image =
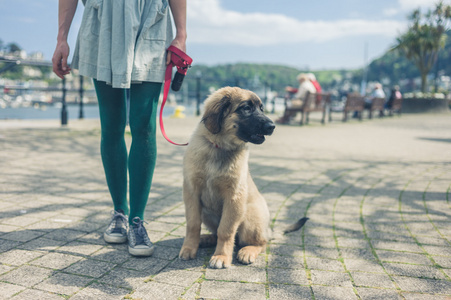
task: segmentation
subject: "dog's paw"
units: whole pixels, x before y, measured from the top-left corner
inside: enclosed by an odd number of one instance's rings
[[[179,258],[183,260],[190,260],[196,258],[197,250],[197,248],[195,249],[188,247],[183,246],[179,254]]]
[[[232,257],[231,257],[224,255],[215,255],[211,257],[209,264],[211,268],[219,269],[223,268],[227,268],[231,266]]]
[[[237,258],[238,261],[243,264],[249,264],[254,263],[262,249],[261,247],[250,246],[246,246],[238,251]]]

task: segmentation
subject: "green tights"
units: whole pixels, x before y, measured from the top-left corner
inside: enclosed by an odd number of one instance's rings
[[[146,82],[139,84],[132,84],[130,88],[130,104],[129,123],[132,139],[129,155],[127,155],[127,149],[124,136],[126,125],[126,89],[114,88],[104,82],[93,79],[98,99],[101,127],[101,155],[108,187],[113,201],[115,211],[122,210],[125,215],[129,215],[130,225],[134,217],[139,217],[142,221],[150,190],[155,166],[157,152],[156,145],[156,120],[158,100],[162,83]],[[127,168],[129,173],[130,203],[130,210],[127,200]]]

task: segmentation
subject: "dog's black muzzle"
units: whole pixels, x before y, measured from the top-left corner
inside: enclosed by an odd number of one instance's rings
[[[257,113],[250,117],[245,119],[246,120],[241,120],[238,132],[238,136],[244,141],[256,144],[262,144],[265,140],[265,135],[270,135],[274,132],[275,126],[274,122],[272,120],[262,113]]]

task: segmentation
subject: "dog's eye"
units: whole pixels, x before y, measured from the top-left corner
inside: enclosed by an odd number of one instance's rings
[[[253,110],[252,109],[249,105],[246,105],[242,107],[243,112],[248,113],[249,113]]]
[[[263,105],[259,105],[261,106],[259,107],[262,112],[264,112],[264,106]]]

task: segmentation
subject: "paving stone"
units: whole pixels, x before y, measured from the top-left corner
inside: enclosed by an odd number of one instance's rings
[[[301,269],[278,269],[274,268],[276,269],[268,269],[268,281],[272,283],[294,284],[307,285],[308,283],[306,272],[305,270]]]
[[[21,244],[21,242],[8,240],[0,239],[0,253],[5,252]]]
[[[270,247],[270,253],[274,255],[296,256],[302,257],[304,254],[302,247],[296,246],[287,245],[271,244]]]
[[[185,289],[184,287],[173,285],[152,281],[151,281],[137,288],[131,295],[132,299],[156,299],[169,300],[176,299],[184,293]]]
[[[28,289],[26,290],[21,292],[15,296],[10,299],[17,300],[37,300],[35,299],[61,300],[65,299],[65,298],[59,295],[54,294],[46,292],[33,289]]]
[[[137,288],[142,285],[154,274],[149,271],[136,271],[117,267],[112,270],[100,278],[99,277],[98,282],[110,285],[132,290]]]
[[[154,281],[186,287],[190,286],[204,274],[201,272],[197,272],[181,270],[171,269],[167,268],[163,270],[153,278]],[[228,268],[218,277],[222,278],[224,277],[228,278],[228,276],[223,274],[228,272],[230,268]],[[236,271],[237,275],[242,278],[247,277],[243,275],[243,271]],[[208,275],[208,269],[206,277],[216,277],[212,274]],[[266,273],[264,273],[265,277],[266,282]],[[253,282],[247,278],[246,278],[248,281]],[[245,274],[249,276],[249,273]]]
[[[24,265],[1,276],[0,277],[0,281],[8,282],[14,284],[30,287],[42,281],[51,275],[53,271],[48,269],[41,268],[33,266]]]
[[[407,276],[416,277],[421,277],[435,279],[445,279],[444,275],[437,268],[430,266],[415,265],[403,264],[387,263],[383,263],[384,267],[388,274]]]
[[[309,235],[311,236],[305,236],[304,238],[304,242],[306,245],[313,246],[328,248],[334,248],[336,244],[334,239],[330,237],[323,237],[313,236]]]
[[[236,266],[232,266],[226,269],[214,269],[208,268],[205,272],[205,278],[208,280],[216,280],[244,282],[261,283],[266,283],[266,270],[261,268],[257,268],[249,266],[242,266],[238,267]],[[267,273],[271,274],[272,270]],[[185,284],[186,287],[189,284]],[[159,277],[157,275],[156,279]]]
[[[33,251],[28,251],[17,249],[14,250],[11,250],[7,252],[0,254],[0,263],[2,263],[15,266],[20,266],[27,263],[28,262],[41,256],[45,254],[43,252]]]
[[[64,272],[80,275],[98,278],[106,273],[117,265],[111,263],[100,261],[89,259],[84,259],[80,261],[73,264],[64,270]]]
[[[94,300],[107,300],[122,299],[130,293],[128,290],[101,284],[94,283],[72,297],[69,299],[74,300],[87,300],[85,299]]]
[[[43,236],[50,239],[51,239],[69,242],[70,241],[74,240],[81,237],[81,236],[85,235],[85,233],[81,231],[77,231],[68,229],[56,229]]]
[[[290,299],[294,300],[305,299],[312,299],[310,287],[305,286],[291,285],[287,285],[269,284],[269,295],[270,299],[290,300]]]
[[[144,257],[140,258],[136,257],[131,257],[130,259],[122,264],[122,267],[129,269],[133,269],[135,270],[142,271],[146,270],[146,271],[150,270],[155,274],[157,273],[169,264],[169,262],[168,261],[155,258],[151,257]]]
[[[337,259],[339,258],[339,254],[337,249],[329,248],[316,247],[310,246],[306,246],[305,249],[305,255],[307,256],[332,259]]]
[[[7,225],[24,227],[29,225],[40,221],[40,219],[35,218],[31,218],[28,216],[18,216],[16,217],[5,219],[2,220],[2,223]]]
[[[359,295],[362,300],[376,300],[380,299],[389,300],[399,300],[403,299],[401,298],[396,290],[381,289],[371,288],[357,287],[357,290]]]
[[[68,242],[62,241],[58,241],[50,239],[43,237],[39,237],[41,238],[38,238],[18,246],[18,248],[26,250],[48,251],[50,251],[54,250]]]
[[[54,269],[61,269],[65,268],[74,263],[82,259],[82,257],[79,257],[65,254],[57,253],[49,253],[31,262],[30,264],[38,266],[43,267]]]
[[[443,280],[426,279],[410,277],[394,276],[395,280],[399,286],[403,291],[413,292],[417,292],[435,294],[444,294],[448,295],[451,294],[451,285],[449,281]]]
[[[112,247],[107,246],[96,252],[91,253],[91,257],[97,260],[100,260],[109,262],[117,264],[120,264],[130,259],[131,255],[126,251],[118,250]]]
[[[424,253],[422,249],[416,244],[410,243],[404,243],[387,241],[383,241],[373,240],[372,242],[374,249],[387,250],[403,251],[407,252]]]
[[[329,300],[344,299],[358,299],[352,288],[344,287],[319,286],[312,286],[313,294],[314,292],[315,299]]]
[[[433,294],[424,294],[408,293],[404,293],[402,294],[406,300],[449,300],[450,298],[449,296]]]
[[[359,249],[345,248],[341,248],[340,251],[343,258],[348,259],[362,259],[366,260],[371,261],[376,259],[373,253],[370,249]]]
[[[268,267],[271,268],[297,268],[304,269],[303,261],[302,257],[285,256],[275,255],[268,255]]]
[[[353,278],[355,285],[362,287],[377,287],[384,288],[393,289],[396,287],[395,286],[389,276],[384,274],[376,274],[360,272],[351,272],[351,275]]]
[[[106,243],[103,237],[103,234],[104,230],[102,229],[101,231],[97,231],[91,232],[82,236],[77,239],[77,242],[81,242],[82,243],[99,245],[103,246],[107,246],[109,244],[107,243]]]
[[[345,273],[337,272],[333,272],[317,270],[311,270],[312,280],[313,284],[316,285],[342,286],[345,287],[352,287],[352,283],[351,283],[349,275]]]
[[[89,284],[92,280],[92,278],[88,278],[83,276],[61,273],[56,273],[51,276],[42,282],[34,286],[35,290],[36,289],[42,290],[68,296],[72,295],[80,290]]]
[[[380,260],[386,262],[399,262],[408,263],[415,262],[415,264],[433,265],[430,259],[426,256],[422,254],[411,253],[403,252],[392,251],[376,250],[376,252]]]
[[[79,241],[73,241],[67,243],[61,247],[56,251],[60,252],[70,254],[82,255],[87,256],[91,255],[98,250],[103,248],[103,246]]]
[[[345,270],[342,263],[340,261],[336,260],[325,259],[312,257],[306,257],[307,263],[309,269],[323,270],[327,270],[340,272],[344,272]]]
[[[4,224],[0,224],[0,236],[2,236],[3,235],[17,230],[21,228],[17,226],[6,225]]]
[[[159,240],[154,244],[161,246],[173,247],[174,248],[181,249],[182,245],[183,245],[184,237],[173,235],[167,235],[169,236],[165,236],[161,239]],[[184,233],[183,236],[185,235]]]
[[[164,247],[157,245],[156,244],[155,249],[153,255],[152,254],[153,257],[167,260],[172,260],[177,257],[178,257],[180,250],[180,248],[166,247]]]
[[[353,259],[344,259],[344,260],[347,270],[352,271],[362,271],[376,273],[385,273],[383,268],[380,265],[380,264],[373,260]]]
[[[184,293],[180,298],[181,299],[187,300],[188,299],[197,299],[197,293],[199,290],[201,285],[199,285],[201,284],[197,282],[194,284],[186,291]]]
[[[32,230],[17,230],[4,235],[2,235],[2,239],[17,241],[22,242],[26,242],[34,239],[45,234],[46,233],[42,231]]]
[[[369,244],[367,240],[361,239],[357,239],[342,237],[338,237],[338,245],[341,249],[342,247],[347,248],[369,248]]]
[[[265,286],[262,284],[242,283],[228,282],[206,281],[202,283],[199,297],[202,298],[230,299],[265,299],[266,297]]]
[[[451,258],[451,247],[449,246],[446,247],[442,246],[423,245],[422,247],[423,247],[428,254],[432,255],[436,255],[447,256]]]
[[[20,292],[21,291],[26,289],[25,287],[17,285],[7,283],[3,282],[0,282],[0,290],[1,292],[0,299],[6,299]]]

